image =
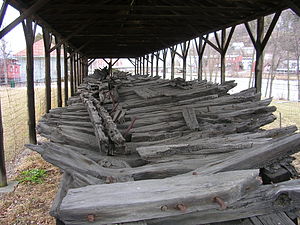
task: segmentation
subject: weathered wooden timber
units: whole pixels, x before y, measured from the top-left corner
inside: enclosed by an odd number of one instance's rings
[[[136,76],[121,72],[116,72],[113,77],[96,75],[85,78],[85,82],[78,88],[77,94],[69,99],[67,107],[53,109],[41,119],[37,128],[38,132],[51,141],[27,146],[40,153],[44,159],[60,168],[64,173],[59,190],[51,210],[51,214],[65,224],[196,224],[214,223],[235,220],[252,217],[243,221],[251,225],[263,220],[268,224],[268,218],[275,213],[278,221],[290,221],[283,219],[288,215],[293,215],[296,210],[300,208],[299,197],[300,184],[298,180],[283,182],[285,179],[298,176],[290,165],[290,155],[300,150],[300,134],[296,133],[297,127],[293,126],[268,130],[261,129],[261,127],[275,120],[273,113],[277,108],[269,105],[272,99],[260,100],[260,96],[253,88],[234,94],[227,94],[235,85],[234,81],[226,82],[220,85],[204,81],[162,80],[158,77]],[[265,184],[267,175],[277,185],[261,185],[256,178],[259,169]],[[284,172],[273,169],[278,165],[289,170],[288,177]],[[272,178],[272,171],[277,171]]]

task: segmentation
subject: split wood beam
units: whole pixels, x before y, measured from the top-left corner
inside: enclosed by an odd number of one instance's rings
[[[265,48],[277,22],[281,14],[281,11],[277,11],[279,12],[276,12],[268,29],[265,35],[264,34],[264,17],[257,19],[257,36],[256,40],[251,30],[250,26],[248,22],[244,23],[247,31],[253,44],[256,51],[256,55],[255,74],[255,85],[256,91],[260,93],[261,92],[262,84],[263,63],[263,52]]]
[[[189,49],[190,45],[190,41],[186,41],[186,42],[180,44],[181,49],[182,53],[183,67],[183,79],[186,80],[186,72],[187,62],[186,62]]]
[[[32,24],[33,22],[31,18],[28,18],[21,22],[23,27],[26,43],[26,69],[27,91],[27,99],[28,117],[29,141],[32,145],[37,143],[36,137],[36,133],[35,110],[35,104],[34,83],[34,66],[33,49],[33,45],[35,37],[36,29],[37,24],[35,23],[33,28]]]
[[[29,8],[24,11],[21,15],[8,25],[0,31],[0,39],[2,38],[14,28],[25,19],[32,15],[33,14],[45,5],[50,0],[38,0]],[[5,3],[6,2],[2,3],[5,4]]]
[[[202,37],[199,37],[197,43],[197,39],[194,39],[195,43],[196,50],[198,55],[198,79],[199,81],[203,79],[202,76],[202,71],[203,73],[202,66],[203,66],[202,62],[204,51],[206,46],[206,42],[205,41],[204,42]],[[208,35],[206,35],[206,39],[208,39]]]
[[[57,103],[58,107],[62,107],[62,97],[61,80],[61,47],[58,47],[56,50],[56,61],[57,77]],[[55,43],[58,43],[58,38],[59,37],[55,36]]]

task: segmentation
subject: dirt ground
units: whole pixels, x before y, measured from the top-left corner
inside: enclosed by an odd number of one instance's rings
[[[49,211],[58,188],[61,176],[61,173],[59,169],[44,161],[39,154],[26,149],[17,159],[12,166],[8,167],[9,176],[11,180],[17,179],[18,174],[22,171],[33,169],[42,169],[46,170],[46,175],[42,183],[33,183],[29,182],[25,183],[19,183],[16,187],[14,192],[0,196],[0,225],[23,225],[32,224],[36,225],[55,224],[55,220],[49,215]]]

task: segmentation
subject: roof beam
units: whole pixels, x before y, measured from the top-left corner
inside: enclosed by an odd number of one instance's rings
[[[25,19],[30,16],[46,4],[49,0],[38,0],[29,8],[24,11],[21,15],[8,25],[0,31],[0,39],[2,38],[8,33],[15,27]]]

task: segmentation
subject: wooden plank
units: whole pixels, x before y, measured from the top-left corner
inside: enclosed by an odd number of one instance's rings
[[[257,188],[260,182],[257,178],[258,174],[258,170],[251,170],[249,171],[239,171],[217,174],[210,176],[202,176],[192,175],[184,177],[175,177],[159,180],[151,180],[128,182],[123,184],[115,183],[116,184],[89,186],[73,190],[69,190],[60,207],[60,216],[66,224],[88,224],[87,215],[93,215],[96,221],[101,224],[126,222],[179,215],[211,209],[219,209],[220,207],[214,200],[215,196],[220,196],[227,206],[237,201],[249,191],[248,187],[253,189]]]
[[[247,195],[243,198],[236,202],[232,204],[225,210],[208,210],[200,212],[185,214],[178,216],[168,217],[157,219],[147,220],[148,225],[158,225],[162,224],[167,225],[194,225],[199,223],[199,220],[203,224],[215,222],[219,222],[239,219],[261,215],[264,215],[272,213],[276,213],[280,211],[287,211],[294,210],[300,206],[300,180],[294,180],[285,182],[275,185],[264,185],[252,192]]]
[[[195,109],[193,108],[185,108],[182,110],[182,114],[186,123],[187,127],[192,130],[199,130],[199,126],[195,111]]]
[[[241,152],[229,158],[221,164],[217,165],[208,168],[204,172],[203,169],[194,172],[200,172],[206,174],[239,169],[246,169],[261,168],[272,163],[273,162],[282,158],[288,155],[298,152],[300,149],[300,134],[296,134],[289,136],[280,138],[275,140],[268,145],[256,148],[250,149],[246,152]]]

